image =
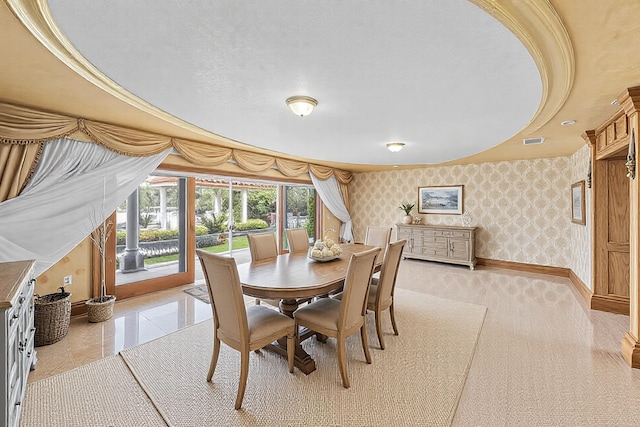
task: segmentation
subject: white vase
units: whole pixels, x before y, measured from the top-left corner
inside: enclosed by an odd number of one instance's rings
[[[402,222],[405,224],[412,224],[413,220],[412,216],[410,215],[406,215],[405,217],[404,215]]]

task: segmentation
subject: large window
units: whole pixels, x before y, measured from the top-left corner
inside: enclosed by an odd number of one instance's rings
[[[287,228],[306,228],[312,243],[316,237],[316,193],[313,186],[284,184],[219,177],[192,177],[156,174],[149,177],[117,210],[114,274],[115,278],[112,290],[120,299],[204,279],[195,252],[196,248],[235,258],[238,264],[250,261],[247,234],[275,231],[281,253],[288,249],[284,231]]]

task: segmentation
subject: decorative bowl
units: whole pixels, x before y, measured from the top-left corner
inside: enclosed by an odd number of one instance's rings
[[[310,254],[307,256],[314,261],[322,262],[326,262],[334,260],[338,258],[339,258],[340,255],[336,255],[329,257],[314,257]]]

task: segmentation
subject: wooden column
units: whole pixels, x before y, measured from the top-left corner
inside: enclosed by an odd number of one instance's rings
[[[629,180],[630,202],[630,285],[629,289],[630,309],[630,328],[622,341],[622,354],[632,368],[640,368],[640,295],[639,288],[640,252],[640,238],[639,234],[640,214],[639,204],[640,198],[638,179],[638,166],[636,166],[636,177]],[[638,153],[638,133],[640,129],[638,118],[638,113],[640,109],[640,86],[629,89],[618,98],[618,102],[623,108],[628,118],[630,137],[633,129],[635,135],[635,153]]]

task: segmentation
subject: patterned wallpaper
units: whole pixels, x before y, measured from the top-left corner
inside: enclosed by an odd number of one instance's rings
[[[464,185],[463,209],[471,215],[471,225],[477,227],[476,256],[491,259],[570,268],[589,286],[590,282],[589,256],[583,248],[589,248],[587,227],[571,223],[570,184],[586,177],[588,150],[586,146],[570,157],[474,164],[355,174],[354,181],[349,190],[355,240],[360,243],[364,237],[366,226],[388,226],[394,229],[392,240],[395,240],[395,225],[405,215],[398,207],[404,202],[417,203],[419,186],[441,186]],[[417,214],[417,206],[411,214],[422,218],[422,224],[462,225],[461,215]]]
[[[593,221],[591,203],[591,189],[587,187],[585,181],[585,210],[586,226],[570,223],[571,248],[570,253],[570,268],[585,284],[589,289],[593,290],[592,279],[592,227]],[[571,163],[571,183],[575,183],[586,179],[589,162],[589,147],[586,145],[570,157]]]

